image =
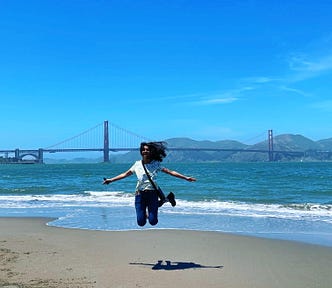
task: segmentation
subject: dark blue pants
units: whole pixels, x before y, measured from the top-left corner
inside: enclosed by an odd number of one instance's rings
[[[137,218],[137,223],[139,226],[143,226],[146,224],[147,220],[146,209],[148,209],[148,219],[150,224],[155,226],[158,222],[158,196],[157,192],[153,190],[148,190],[150,191],[140,191],[135,197],[135,206]]]

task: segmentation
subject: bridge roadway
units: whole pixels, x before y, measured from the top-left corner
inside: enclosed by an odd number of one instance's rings
[[[51,153],[74,152],[104,152],[104,161],[107,162],[110,160],[106,159],[105,161],[105,154],[108,155],[108,152],[134,151],[138,151],[140,148],[109,148],[107,151],[103,148],[73,148],[51,149],[45,149],[42,148],[38,149],[26,149],[0,150],[1,154],[5,153],[6,155],[5,159],[10,160],[2,163],[43,163],[44,153]],[[286,155],[302,156],[306,156],[308,154],[315,153],[332,155],[332,151],[311,150],[305,151],[296,151],[278,150],[256,149],[243,149],[221,148],[191,148],[169,147],[168,150],[171,151],[192,151],[231,152],[242,152],[261,153],[265,153],[269,155],[269,161],[274,161],[274,155],[278,154],[278,153]],[[29,156],[35,157],[35,160],[24,160],[24,157]],[[9,153],[14,153],[15,157],[13,158],[8,158]]]
[[[23,154],[36,153],[41,150],[43,152],[49,153],[66,152],[103,152],[105,148],[73,148],[51,149],[46,149],[40,148],[42,149],[19,149],[19,152]],[[267,153],[271,151],[262,149],[243,149],[221,148],[181,148],[171,147],[166,150],[175,151],[211,151],[218,152],[216,151],[233,152],[250,152]],[[132,151],[138,151],[140,148],[109,148],[109,152]],[[307,151],[298,151],[278,150],[274,150],[270,152],[276,153],[304,154]],[[16,150],[0,150],[0,153],[15,153]],[[315,151],[319,153],[327,152],[329,151]]]
[[[268,153],[280,153],[296,155],[302,155],[306,153],[306,151],[295,151],[279,150],[275,150],[271,151],[263,149],[243,149],[221,148],[188,148],[170,147],[166,150],[175,151],[204,151],[219,152],[217,151],[226,152],[245,152]],[[35,155],[39,153],[39,152],[46,153],[70,152],[103,152],[105,148],[73,148],[51,149],[45,149],[41,148],[39,149],[24,149],[4,150],[0,150],[0,153],[15,153],[19,152],[21,156],[22,155]],[[138,148],[109,148],[109,152],[133,151],[138,151]],[[315,151],[321,153],[328,152],[326,151]]]

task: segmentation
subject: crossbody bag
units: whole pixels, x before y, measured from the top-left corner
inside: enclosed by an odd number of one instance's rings
[[[167,197],[165,197],[165,195],[159,186],[157,186],[155,182],[152,179],[142,159],[141,161],[142,165],[147,176],[154,189],[157,191],[158,196],[160,199],[158,202],[160,208],[167,200],[165,199],[168,199],[173,207],[176,205],[176,201],[175,200],[174,195],[171,191]]]
[[[159,201],[159,207],[163,205],[163,204],[166,200],[166,196],[165,195],[159,186],[157,186],[155,182],[152,179],[143,161],[143,159],[141,162],[145,172],[149,180],[153,187],[157,192],[158,196],[160,200]]]

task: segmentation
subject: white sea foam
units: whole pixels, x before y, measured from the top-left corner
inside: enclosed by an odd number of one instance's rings
[[[161,212],[165,213],[193,215],[214,215],[240,217],[273,218],[297,220],[320,221],[332,223],[332,205],[328,204],[325,205],[312,203],[281,205],[283,204],[266,204],[220,201],[189,201],[177,199],[177,206],[174,208],[166,204],[162,207]],[[24,208],[49,208],[76,207],[134,207],[134,193],[125,193],[121,191],[86,191],[80,194],[22,195],[4,195],[0,196],[0,208],[13,208],[17,209]]]
[[[166,213],[198,214],[220,215],[238,217],[263,217],[298,220],[321,221],[329,223],[332,223],[332,205],[325,205],[311,204],[309,203],[301,205],[297,204],[284,205],[276,204],[268,204],[246,203],[239,202],[203,201],[196,202],[184,201],[178,200],[178,209],[174,210],[167,210]],[[306,208],[298,209],[302,206]]]

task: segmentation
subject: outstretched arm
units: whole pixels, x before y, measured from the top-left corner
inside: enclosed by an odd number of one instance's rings
[[[186,180],[190,182],[192,182],[196,181],[196,178],[188,176],[186,176],[176,171],[175,171],[165,168],[162,169],[163,172],[172,176]]]
[[[103,184],[108,184],[113,182],[116,181],[120,180],[129,176],[133,174],[134,173],[129,170],[116,176],[112,178],[104,178],[104,180]]]

